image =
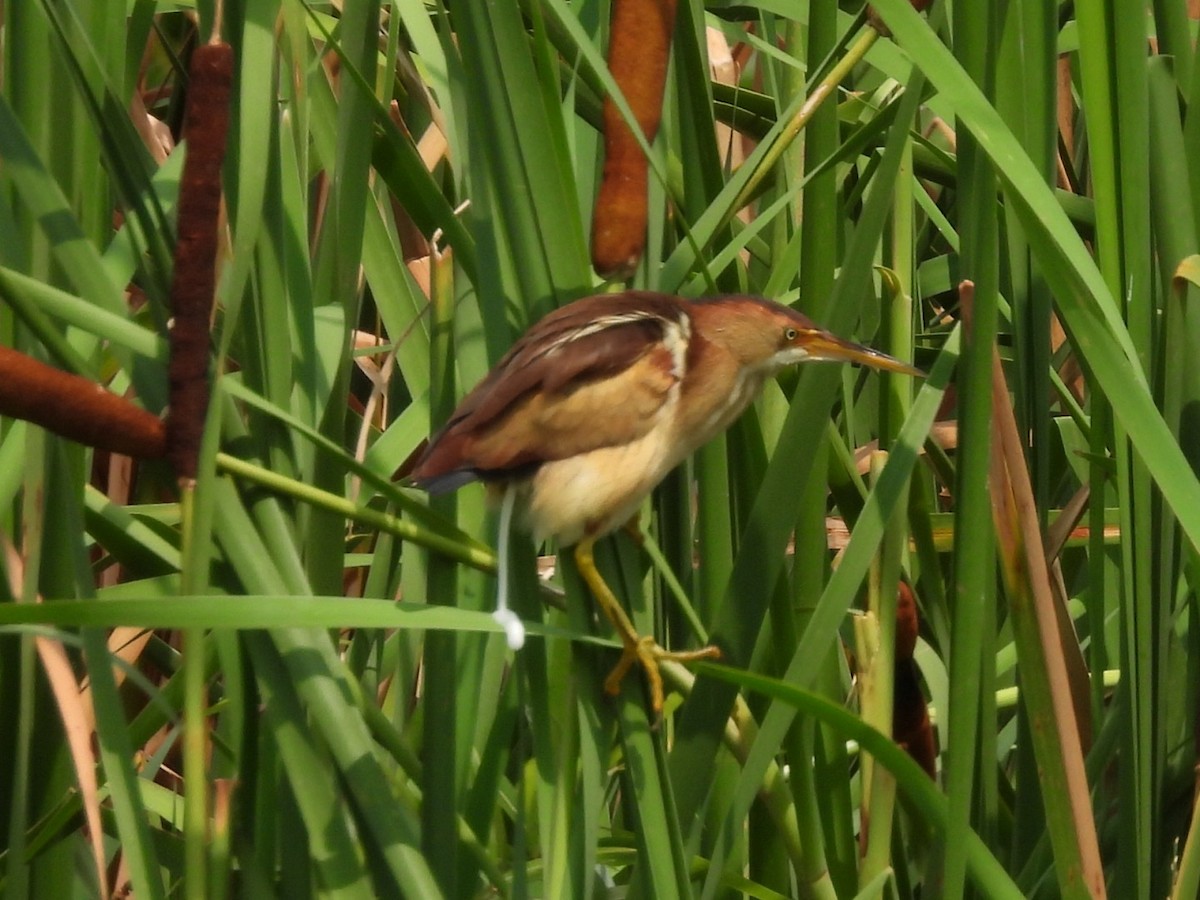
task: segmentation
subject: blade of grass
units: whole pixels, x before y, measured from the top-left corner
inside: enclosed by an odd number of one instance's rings
[[[1056,868],[1063,897],[1104,897],[1105,887],[1071,689],[1060,647],[1061,642],[1031,484],[998,353],[993,350],[992,385],[992,409],[996,450],[990,480],[997,537],[1009,590],[1010,610],[1022,674],[1022,697],[1030,718],[1030,730],[1046,801],[1047,828],[1055,851]]]
[[[1150,398],[1145,375],[1106,283],[1033,166],[986,100],[963,78],[955,61],[907,5],[895,0],[880,0],[878,8],[897,38],[938,89],[943,92],[994,163],[1009,200],[1016,206],[1074,343],[1121,424],[1193,546],[1200,546],[1200,485]]]
[[[945,796],[937,790],[924,771],[887,736],[876,731],[841,706],[784,679],[778,680],[744,671],[702,662],[697,666],[704,674],[753,691],[762,693],[833,726],[844,736],[854,740],[896,776],[898,787],[919,810],[922,818],[949,840],[952,833]],[[987,896],[1017,898],[1024,896],[975,832],[969,829],[964,833],[953,833],[953,839],[966,843],[968,865],[974,884]]]
[[[809,366],[803,373],[782,432],[750,513],[728,590],[717,613],[713,636],[731,662],[744,664],[749,660],[767,600],[783,565],[783,551],[796,517],[789,507],[794,472],[810,470],[817,444],[808,437],[812,422],[824,421],[830,408],[838,371]],[[827,314],[818,318],[835,331],[847,331],[860,306],[871,271],[867,260],[872,257],[889,208],[891,183],[898,171],[901,146],[908,136],[898,129],[890,137],[884,156],[887,165],[877,170],[875,188],[867,202],[843,264],[842,275],[826,304]],[[699,681],[693,701],[686,706],[680,724],[681,739],[671,753],[675,795],[681,820],[689,824],[703,804],[709,786],[690,774],[710,767],[732,696],[727,687]],[[905,121],[915,112],[919,86],[914,84],[900,115]],[[841,616],[840,611],[823,635],[832,634]],[[805,661],[823,659],[823,654],[810,652]],[[781,733],[770,736],[777,747]],[[752,781],[756,785],[761,777],[759,770]],[[811,622],[805,635],[814,631]],[[734,827],[727,818],[726,829]]]
[[[994,537],[987,525],[991,508],[987,480],[991,447],[991,358],[999,321],[999,271],[995,171],[970,132],[966,132],[958,120],[958,232],[961,242],[962,278],[958,293],[964,322],[964,352],[957,382],[960,393],[954,496],[957,512],[980,527],[956,530],[955,536],[949,676],[950,692],[948,753],[945,762],[945,779],[955,830],[982,826],[975,807],[977,774],[988,765],[989,751],[979,742],[983,655],[988,624],[997,618],[989,606],[995,603]],[[954,32],[955,56],[985,97],[994,94],[998,17],[995,11],[988,15],[956,18]],[[963,845],[952,841],[945,849],[943,882],[949,896],[965,891],[966,863]]]
[[[957,361],[958,335],[957,330],[946,343],[898,436],[887,463],[868,499],[849,543],[819,600],[782,678],[790,684],[807,686],[817,674],[811,660],[820,658],[853,600],[882,538],[885,524],[899,500],[917,457],[917,450],[927,434],[949,377]],[[720,839],[727,845],[754,798],[764,773],[790,723],[795,710],[773,706],[763,718],[759,735],[743,768],[734,805],[726,812]]]

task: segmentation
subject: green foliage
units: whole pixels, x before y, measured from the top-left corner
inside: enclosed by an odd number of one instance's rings
[[[597,561],[641,629],[676,647],[718,642],[723,664],[665,669],[672,696],[656,722],[636,676],[612,699],[601,690],[616,647],[569,561],[518,537],[511,550],[513,602],[532,638],[514,655],[489,613],[496,591],[495,520],[478,485],[432,501],[391,477],[529,322],[566,301],[605,289],[588,264],[588,226],[601,170],[600,99],[616,89],[603,55],[611,0],[277,2],[224,4],[221,31],[237,54],[213,351],[213,397],[197,486],[182,497],[162,463],[111,459],[9,418],[0,420],[0,885],[5,898],[88,896],[132,888],[138,896],[637,897],[1197,896],[1200,854],[1193,800],[1200,679],[1197,580],[1200,575],[1200,325],[1191,306],[1200,290],[1200,116],[1189,115],[1200,81],[1184,0],[1152,4],[936,3],[925,19],[902,0],[878,0],[882,37],[854,4],[680,0],[662,129],[652,146],[649,249],[627,286],[693,295],[735,289],[791,302],[834,331],[921,365],[924,381],[811,364],[773,384],[743,420],[668,479],[641,515],[644,547],[622,532],[597,547]],[[189,55],[222,4],[113,0],[4,2],[0,104],[0,340],[164,413],[173,223],[185,146],[177,146]],[[897,579],[911,585],[923,621],[915,658],[940,746],[936,783],[890,739]],[[1016,424],[1002,433],[993,406],[997,347]],[[970,316],[959,303],[962,279],[974,283]]]

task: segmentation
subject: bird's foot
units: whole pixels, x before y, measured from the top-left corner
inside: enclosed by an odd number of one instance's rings
[[[708,646],[697,650],[681,651],[670,651],[662,647],[649,635],[623,635],[624,645],[621,657],[616,665],[605,679],[604,688],[609,695],[616,696],[620,691],[621,682],[636,662],[640,664],[645,672],[651,696],[651,707],[656,717],[661,716],[664,699],[664,691],[659,665],[663,660],[685,663],[708,659],[713,660],[720,659],[721,653],[717,646]]]

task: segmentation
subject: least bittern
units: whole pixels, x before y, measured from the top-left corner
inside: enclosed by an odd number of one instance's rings
[[[561,546],[573,545],[579,572],[625,644],[622,657],[604,684],[611,695],[635,661],[645,669],[655,713],[661,712],[663,694],[658,662],[665,659],[687,660],[720,655],[716,648],[671,653],[637,631],[595,566],[592,553],[595,541],[628,522],[654,487],[689,454],[729,426],[756,396],[765,380],[790,365],[813,360],[851,361],[898,373],[921,374],[905,362],[834,336],[791,308],[754,296],[723,296],[695,301],[658,293],[632,291],[584,298],[552,312],[530,328],[458,407],[410,472],[411,481],[433,493],[451,490],[478,478],[519,506],[522,523],[538,542],[552,538]]]

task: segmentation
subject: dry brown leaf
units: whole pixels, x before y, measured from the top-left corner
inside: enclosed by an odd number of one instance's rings
[[[92,748],[92,738],[94,731],[94,711],[91,706],[90,696],[81,691],[65,649],[61,641],[38,634],[33,640],[61,717],[80,793],[98,883],[103,900],[107,900],[108,890],[96,771],[97,760]],[[3,542],[12,595],[19,597],[24,576],[24,560],[5,535]]]

